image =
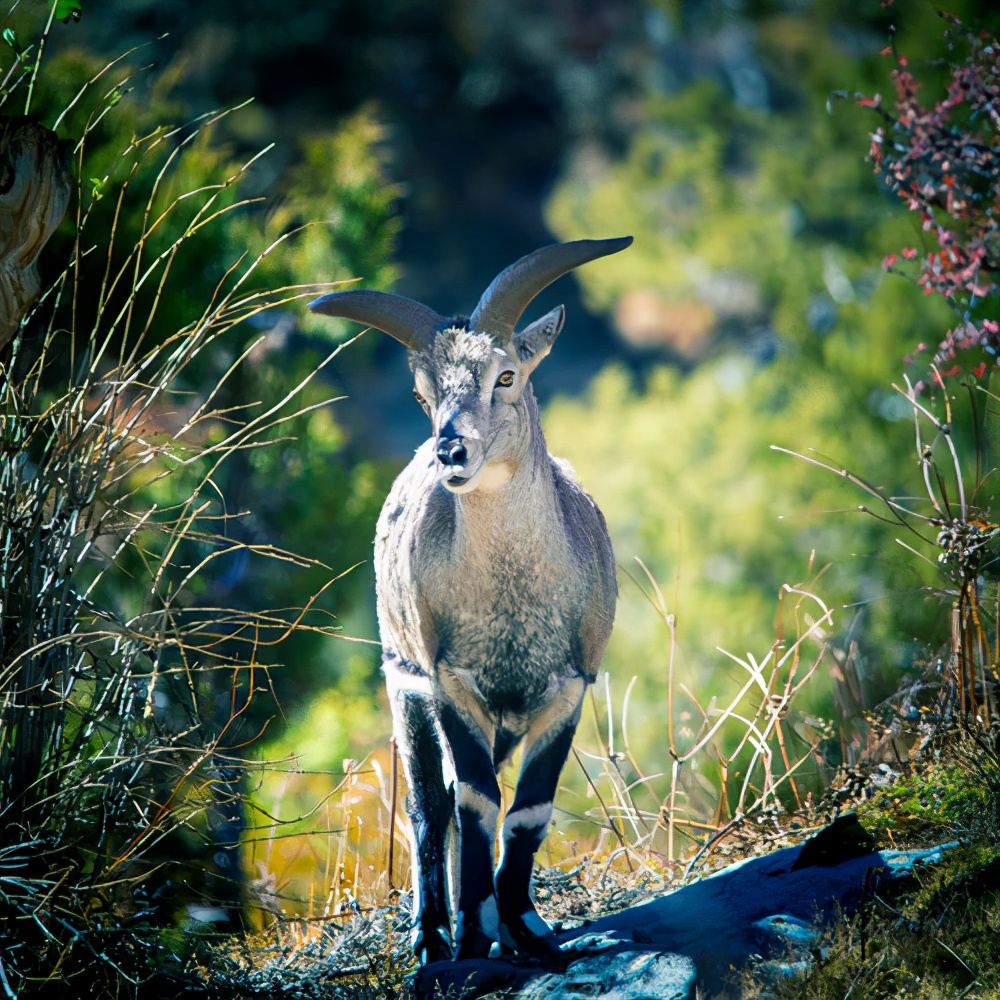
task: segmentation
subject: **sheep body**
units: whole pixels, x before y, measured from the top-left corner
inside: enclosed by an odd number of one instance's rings
[[[569,464],[548,455],[537,419],[537,407],[529,385],[523,397],[532,444],[530,455],[514,467],[503,488],[460,496],[443,489],[436,474],[432,439],[426,441],[394,483],[377,526],[375,556],[378,578],[378,617],[384,647],[419,665],[433,679],[443,671],[465,686],[489,713],[522,714],[545,701],[562,680],[594,674],[612,628],[616,590],[613,555],[603,516],[576,479]]]
[[[408,803],[413,859],[413,945],[421,961],[486,955],[500,948],[522,954],[547,954],[559,948],[553,934],[534,908],[529,889],[534,855],[547,829],[559,775],[570,749],[587,683],[593,680],[611,631],[617,594],[613,554],[604,519],[567,464],[548,455],[529,376],[551,348],[564,323],[561,306],[517,333],[513,328],[524,308],[541,288],[577,265],[625,248],[631,238],[555,245],[528,255],[501,273],[484,294],[471,318],[444,319],[421,304],[385,293],[358,291],[331,294],[312,304],[316,310],[375,325],[407,345],[418,399],[432,421],[433,433],[395,481],[378,521],[375,548],[378,616],[393,729],[410,788]],[[496,773],[520,743],[524,747],[514,800],[504,820],[499,861],[494,872],[494,847],[500,802]]]

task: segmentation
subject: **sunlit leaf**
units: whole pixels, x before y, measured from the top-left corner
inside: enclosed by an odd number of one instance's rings
[[[63,23],[67,23],[71,20],[76,22],[80,20],[83,12],[82,5],[78,0],[57,0],[56,6],[55,17]]]

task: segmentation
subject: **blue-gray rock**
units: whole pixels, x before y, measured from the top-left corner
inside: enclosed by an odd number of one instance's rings
[[[561,937],[568,944],[582,935],[592,942],[638,945],[687,956],[696,962],[698,985],[709,993],[720,990],[751,957],[787,959],[790,951],[806,958],[815,940],[815,924],[840,912],[853,913],[867,885],[869,891],[910,874],[916,864],[936,862],[951,844],[923,851],[873,851],[871,840],[852,813],[841,817],[805,843],[739,862],[722,871],[650,901],[600,919]]]
[[[582,997],[599,997],[605,1000],[695,1000],[695,964],[688,958],[660,950],[598,942],[562,969],[546,968],[536,963],[526,964],[506,960],[474,959],[430,964],[419,970],[410,980],[411,996],[418,998],[447,996],[450,988],[467,1000],[504,991],[503,996],[515,996],[520,1000],[578,1000]]]

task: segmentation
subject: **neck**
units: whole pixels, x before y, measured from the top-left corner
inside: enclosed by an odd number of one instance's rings
[[[539,498],[553,492],[551,464],[541,430],[537,403],[529,385],[525,390],[517,409],[519,447],[516,451],[493,461],[487,466],[476,489],[460,496],[461,503],[469,513],[478,512],[485,507],[503,507],[507,502],[517,508],[529,503],[529,497]]]

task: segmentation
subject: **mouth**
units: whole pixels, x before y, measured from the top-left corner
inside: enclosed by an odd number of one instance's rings
[[[481,476],[482,467],[471,468],[465,465],[460,471],[454,468],[442,469],[439,473],[439,481],[448,491],[458,494],[467,493],[475,489]]]

